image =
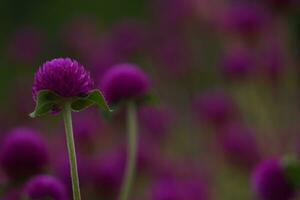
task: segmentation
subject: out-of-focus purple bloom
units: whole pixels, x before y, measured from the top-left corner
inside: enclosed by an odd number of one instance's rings
[[[165,73],[170,73],[174,75],[183,75],[187,73],[190,69],[190,65],[191,53],[188,45],[186,41],[184,40],[182,35],[174,35],[170,36],[170,34],[166,34],[168,35],[158,36],[158,38],[154,37],[153,40],[152,48],[150,48],[151,54],[153,55],[153,59],[155,60],[165,68]]]
[[[67,152],[63,152],[63,155],[58,158],[59,159],[54,160],[55,164],[55,171],[56,175],[66,186],[68,194],[71,196],[72,190],[72,186],[70,170],[70,166],[69,162],[70,162],[67,156]],[[90,162],[90,159],[82,155],[77,153],[76,158],[77,156],[77,163],[78,173],[80,181],[81,187],[85,187],[89,185],[91,182],[92,177],[91,176],[91,172],[92,166]]]
[[[74,115],[74,136],[76,145],[79,150],[85,150],[89,151],[93,149],[98,138],[104,133],[103,130],[103,123],[93,110],[87,110],[77,114],[75,112]]]
[[[278,82],[283,75],[285,67],[285,62],[284,55],[281,49],[277,46],[273,44],[272,46],[272,43],[266,51],[262,53],[261,61],[262,59],[262,68],[263,72],[267,79],[271,81],[271,83],[275,83],[274,84],[278,83]]]
[[[166,107],[165,107],[144,106],[139,109],[139,117],[141,125],[141,127],[146,130],[144,131],[149,133],[150,137],[159,138],[167,134],[169,128],[170,128],[171,124],[170,124],[173,120],[171,111]]]
[[[149,92],[150,86],[150,81],[147,75],[137,66],[133,64],[119,64],[114,66],[110,69],[104,74],[100,83],[100,87],[109,103],[114,104],[124,100],[135,99],[141,97],[145,95]]]
[[[206,121],[216,126],[220,126],[236,117],[237,113],[237,106],[231,97],[221,90],[212,90],[214,91],[209,91],[198,96],[195,100],[194,107],[197,113],[196,113],[201,119]]]
[[[67,200],[67,194],[65,186],[61,181],[54,177],[49,175],[37,175],[39,176],[32,177],[26,184],[24,190],[24,195],[29,198],[33,200],[36,200],[50,198],[54,200]]]
[[[224,55],[220,64],[221,69],[221,73],[222,73],[224,77],[233,80],[243,80],[243,79],[251,77],[251,75],[253,75],[255,71],[255,58],[253,54],[248,50],[247,49],[238,47],[234,47],[227,50]]]
[[[264,10],[261,6],[253,4],[243,3],[237,3],[230,6],[230,7],[225,10],[225,13],[223,17],[222,15],[222,22],[221,22],[225,30],[241,35],[243,37],[250,38],[257,37],[264,29],[268,23],[268,16],[266,10]]]
[[[89,72],[80,64],[76,61],[69,58],[59,58],[48,61],[41,66],[35,75],[34,84],[32,90],[33,95],[33,99],[36,100],[39,91],[44,90],[49,90],[63,97],[73,97],[87,95],[93,88],[94,83],[90,76]]]
[[[108,152],[103,155],[102,155],[101,159],[96,161],[95,162],[91,171],[93,179],[93,186],[95,187],[96,191],[98,191],[104,196],[107,198],[111,198],[114,199],[120,188],[123,176],[125,169],[125,160],[126,158],[124,153],[120,151],[114,151],[116,150]]]
[[[195,9],[194,2],[196,1],[190,0],[184,0],[186,1],[178,0],[167,0],[163,1],[155,0],[153,6],[154,13],[158,24],[160,24],[162,29],[171,28],[178,28],[184,26],[190,22],[191,20],[195,15],[196,10]]]
[[[120,54],[126,57],[130,56],[133,53],[137,51],[142,49],[146,43],[147,35],[146,29],[142,24],[137,21],[131,20],[126,20],[114,25],[109,33],[109,38],[107,38],[111,43],[113,49]]]
[[[252,187],[255,192],[260,199],[265,200],[289,200],[293,198],[295,194],[295,189],[293,185],[288,181],[287,176],[284,170],[281,160],[277,158],[269,159],[264,161],[260,164],[257,167],[254,171],[252,177]]]
[[[234,164],[241,167],[248,169],[253,167],[259,162],[261,157],[257,143],[255,137],[255,135],[252,130],[245,126],[240,123],[232,123],[219,130],[221,134],[218,134],[221,147],[224,152],[225,156]]]
[[[19,62],[32,63],[37,60],[39,56],[40,56],[43,49],[43,47],[44,39],[42,34],[41,31],[36,28],[32,27],[26,27],[14,33],[10,41],[8,49],[9,56],[14,60]]]
[[[75,18],[68,22],[68,24],[65,24],[62,31],[62,41],[67,44],[65,45],[68,47],[72,50],[77,54],[81,56],[86,56],[86,54],[90,53],[91,49],[93,49],[98,39],[98,26],[95,21],[95,20],[89,17],[84,16],[80,16]]]
[[[44,169],[48,162],[48,154],[45,142],[43,138],[34,130],[26,128],[16,128],[11,131],[6,137],[3,142],[1,146],[0,154],[1,162],[1,167],[10,178],[15,179],[23,179],[34,174],[40,173]]]

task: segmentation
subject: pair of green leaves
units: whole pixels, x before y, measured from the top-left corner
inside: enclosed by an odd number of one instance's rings
[[[87,108],[91,106],[95,105],[99,106],[102,111],[106,116],[110,116],[110,115],[112,111],[109,107],[105,100],[104,96],[102,94],[99,90],[94,90],[90,92],[87,96],[81,97],[80,96],[71,98],[64,98],[49,90],[41,90],[37,96],[37,100],[35,109],[29,116],[33,118],[43,116],[48,114],[56,110],[58,111],[61,110],[66,102],[70,102],[72,110],[75,112],[78,112]]]

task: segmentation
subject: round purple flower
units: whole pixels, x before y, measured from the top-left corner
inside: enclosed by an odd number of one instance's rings
[[[288,181],[285,171],[280,159],[275,158],[273,159],[266,160],[259,164],[255,170],[252,176],[252,185],[253,189],[259,198],[263,200],[288,200],[293,198],[295,193],[295,189],[293,185]]]
[[[216,126],[220,126],[229,121],[235,117],[237,113],[237,107],[234,102],[232,98],[223,91],[221,90],[213,90],[215,91],[210,91],[203,94],[202,94],[196,98],[195,103],[195,108],[197,113],[201,119],[211,123],[212,124]]]
[[[225,155],[232,163],[245,168],[251,168],[259,162],[261,157],[256,140],[255,141],[255,136],[252,130],[239,123],[234,123],[228,125],[219,131],[223,133],[218,134],[219,138],[220,145]]]
[[[246,3],[241,3],[239,4],[235,4],[228,8],[223,17],[223,23],[224,27],[235,33],[236,33],[242,36],[249,37],[254,37],[260,34],[263,30],[267,24],[267,14],[265,10],[261,7],[260,6]]]
[[[24,191],[24,195],[29,198],[33,200],[37,200],[46,198],[50,198],[54,200],[67,200],[67,194],[66,189],[62,182],[61,182],[56,178],[52,176],[48,175],[39,175],[32,178],[26,183]]]
[[[251,52],[246,49],[237,47],[235,47],[228,50],[225,53],[222,59],[221,66],[221,71],[224,76],[224,77],[233,80],[239,79],[238,80],[242,79],[247,78],[252,75],[254,71],[255,61],[254,57],[251,53]]]
[[[169,108],[165,107],[144,106],[139,109],[139,117],[141,124],[142,128],[151,136],[155,137],[156,138],[161,138],[166,135],[168,131],[171,126],[171,123],[173,119],[171,115],[174,113],[171,113]]]
[[[118,150],[119,151],[112,151],[102,155],[101,159],[96,161],[95,162],[91,171],[93,179],[93,184],[96,188],[97,192],[98,191],[104,196],[110,199],[115,199],[111,197],[114,197],[117,193],[121,185],[123,176],[125,169],[126,158],[124,153]]]
[[[3,142],[1,146],[0,153],[0,158],[1,166],[5,172],[10,178],[17,179],[22,179],[34,174],[38,173],[42,171],[46,165],[48,161],[48,154],[45,142],[37,132],[33,130],[26,128],[18,128],[11,131],[6,137]]]
[[[93,89],[94,84],[89,72],[87,72],[85,68],[80,64],[76,61],[69,58],[59,58],[48,61],[41,66],[35,75],[34,84],[32,89],[33,93],[33,99],[36,100],[39,91],[44,90],[49,90],[63,97],[73,97],[87,95],[89,91]]]
[[[133,64],[118,64],[110,69],[104,74],[100,83],[100,87],[109,103],[115,104],[123,100],[134,99],[141,97],[145,95],[149,92],[150,86],[150,82],[148,76],[137,66]]]
[[[20,30],[17,30],[13,35],[10,42],[8,49],[8,53],[11,59],[25,63],[32,63],[38,59],[41,54],[43,50],[44,40],[44,38],[40,30],[35,27],[24,27]]]

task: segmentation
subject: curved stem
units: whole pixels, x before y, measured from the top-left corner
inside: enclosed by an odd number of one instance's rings
[[[137,144],[137,120],[135,103],[133,102],[128,102],[127,107],[127,119],[128,143],[127,158],[127,162],[125,174],[123,181],[119,198],[119,200],[126,200],[128,199],[132,184],[135,173],[136,164]]]
[[[64,108],[63,111],[63,116],[65,127],[66,137],[68,150],[70,167],[71,179],[72,179],[73,199],[75,200],[81,200],[80,190],[79,183],[79,179],[78,175],[77,164],[75,148],[73,132],[71,111],[71,107],[70,103],[66,103]]]

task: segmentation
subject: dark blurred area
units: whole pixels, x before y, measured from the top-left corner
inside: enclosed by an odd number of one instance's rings
[[[31,164],[15,169],[7,170],[2,158],[0,174],[0,199],[15,200],[9,196],[22,193],[22,187],[29,177],[38,174],[50,174],[60,179],[69,191],[70,185],[63,127],[61,117],[54,116],[31,119],[27,116],[34,108],[31,91],[34,73],[42,63],[56,57],[70,57],[76,59],[89,70],[97,85],[106,70],[119,63],[136,63],[151,77],[153,92],[159,101],[154,105],[147,105],[139,107],[139,135],[138,170],[131,200],[240,200],[257,199],[251,184],[251,175],[256,166],[265,159],[293,154],[300,157],[300,12],[300,0],[159,0],[71,1],[49,0],[39,1],[1,0],[0,7],[0,88],[1,92],[0,99],[0,157],[7,156],[4,142],[11,133],[22,128],[30,129],[45,141],[45,153],[41,154],[43,166],[35,170],[25,171]],[[126,159],[126,139],[124,113],[120,112],[110,122],[103,119],[97,109],[91,109],[73,115],[76,145],[78,150],[79,172],[83,199],[94,200],[114,200],[118,194]],[[22,149],[14,149],[14,155],[20,155],[22,164]]]

